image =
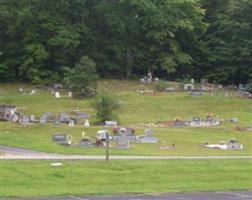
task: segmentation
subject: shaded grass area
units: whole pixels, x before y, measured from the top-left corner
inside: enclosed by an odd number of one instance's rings
[[[1,184],[0,191],[0,197],[21,197],[46,196],[91,195],[137,193],[155,193],[178,192],[207,191],[247,190],[252,188],[252,161],[242,160],[227,160],[189,161],[173,160],[171,161],[126,161],[114,161],[107,163],[103,161],[65,161],[62,166],[56,167],[50,166],[50,161],[0,161],[1,172],[0,181]]]

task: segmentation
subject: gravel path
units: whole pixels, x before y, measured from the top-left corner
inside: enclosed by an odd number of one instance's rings
[[[168,194],[148,195],[133,195],[101,196],[91,196],[81,197],[73,196],[61,197],[39,198],[28,198],[16,199],[17,200],[252,200],[252,191],[238,191],[234,192],[210,192],[188,193],[172,193]],[[10,200],[14,200],[14,199],[10,199]]]
[[[86,155],[69,155],[59,154],[47,153],[30,150],[19,148],[0,145],[0,152],[3,152],[4,154],[0,156],[0,160],[104,160],[106,156]],[[252,159],[252,156],[129,156],[111,155],[110,158],[112,160],[174,160],[172,159],[181,160],[196,160],[217,159]]]

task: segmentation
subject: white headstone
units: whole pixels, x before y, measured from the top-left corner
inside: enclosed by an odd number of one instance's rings
[[[195,82],[193,78],[191,80],[192,85],[193,84],[195,83]]]
[[[85,119],[84,126],[85,127],[90,127],[90,124],[88,119]]]
[[[60,98],[61,97],[59,92],[55,92],[55,98]]]
[[[68,97],[71,98],[72,98],[72,92],[70,90],[68,93]]]
[[[72,120],[70,120],[68,125],[71,127],[74,126],[74,121]]]
[[[30,115],[30,121],[35,121],[35,116],[34,115]]]
[[[36,92],[36,90],[31,90],[30,95],[34,95]]]

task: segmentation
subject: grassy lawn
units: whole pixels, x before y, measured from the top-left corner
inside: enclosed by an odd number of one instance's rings
[[[159,193],[185,191],[187,192],[198,191],[243,190],[252,189],[252,161],[240,160],[226,160],[190,161],[172,160],[170,161],[114,161],[107,163],[100,161],[64,161],[63,166],[57,167],[50,166],[50,161],[0,161],[0,197],[18,197],[35,196],[107,194],[138,193]],[[153,128],[154,136],[159,139],[159,144],[131,144],[131,148],[127,150],[118,150],[112,142],[111,155],[240,155],[252,155],[252,132],[242,132],[236,131],[235,126],[248,126],[252,120],[252,101],[237,98],[234,93],[230,92],[229,98],[224,97],[224,92],[214,92],[214,96],[205,95],[201,97],[193,97],[188,93],[183,92],[171,93],[160,93],[153,96],[140,95],[136,90],[151,89],[153,85],[141,85],[136,82],[110,80],[101,82],[99,89],[108,91],[122,100],[123,106],[117,111],[121,124],[132,127],[136,129],[136,135],[142,135],[144,131],[143,123],[153,123],[164,120],[173,120],[177,117],[187,120],[194,116],[205,117],[206,113],[211,112],[221,119],[228,119],[232,117],[238,117],[241,122],[234,124],[227,121],[216,127],[202,128]],[[105,127],[93,126],[87,129],[82,126],[69,127],[65,125],[58,125],[48,124],[44,125],[36,124],[23,127],[21,125],[9,122],[0,122],[0,144],[26,148],[40,151],[70,154],[95,155],[104,155],[104,148],[94,148],[64,147],[51,142],[52,133],[59,132],[73,135],[74,143],[78,143],[81,137],[81,132],[85,131],[88,136],[95,138],[96,131]],[[41,90],[35,95],[22,95],[17,92],[20,86],[30,91],[34,86],[22,84],[0,84],[0,90],[4,92],[0,96],[0,103],[14,104],[24,114],[34,114],[38,117],[45,112],[51,112],[56,115],[60,112],[68,112],[77,107],[82,111],[91,114],[91,124],[96,113],[90,106],[92,99],[86,99],[80,100],[67,98],[67,90],[61,93],[62,99],[55,99],[49,91]],[[245,149],[241,151],[229,151],[203,148],[200,144],[206,141],[217,143],[221,140],[227,140],[231,138],[236,138],[244,145]],[[161,150],[160,147],[173,145],[177,145],[175,149],[169,150]]]
[[[62,166],[56,167],[50,166],[50,161],[0,161],[1,171],[0,184],[1,182],[0,193],[0,197],[20,197],[47,196],[86,195],[92,195],[134,193],[161,193],[172,192],[213,191],[242,190],[252,189],[252,161],[238,160],[186,161],[171,160],[173,161],[151,161],[115,161],[107,163],[103,161],[64,161]]]
[[[235,130],[235,126],[248,126],[252,120],[252,100],[237,99],[234,93],[230,92],[229,98],[224,98],[224,92],[215,92],[213,97],[206,94],[201,97],[193,97],[188,93],[184,92],[172,93],[159,93],[154,96],[139,95],[135,90],[151,89],[154,85],[142,85],[133,81],[123,81],[109,80],[100,82],[100,90],[106,90],[113,94],[122,100],[123,106],[117,111],[121,124],[134,127],[137,135],[142,135],[144,131],[143,123],[155,123],[161,120],[173,120],[177,117],[184,119],[191,119],[192,116],[198,116],[203,117],[209,112],[215,113],[215,117],[222,119],[227,119],[233,117],[238,117],[241,122],[234,124],[225,121],[222,125],[216,127],[202,128],[153,128],[154,135],[161,141],[157,144],[132,144],[130,150],[118,150],[112,147],[111,150],[112,154],[131,155],[252,155],[252,134],[249,132],[240,132]],[[81,137],[81,132],[85,131],[87,135],[95,138],[96,131],[105,127],[95,127],[85,128],[82,126],[69,127],[66,125],[55,126],[51,124],[41,125],[38,124],[25,127],[12,123],[0,122],[1,131],[0,134],[0,144],[21,147],[43,151],[70,154],[88,154],[99,155],[104,153],[104,149],[95,148],[89,149],[74,147],[69,148],[57,145],[51,142],[51,135],[55,132],[61,132],[73,135],[75,143],[78,143]],[[78,100],[67,97],[67,91],[62,92],[62,99],[56,99],[51,95],[49,91],[39,90],[35,96],[18,94],[18,88],[23,87],[29,91],[35,86],[22,84],[0,84],[0,89],[5,92],[0,97],[0,102],[14,104],[18,107],[18,110],[26,114],[34,114],[38,117],[45,112],[51,112],[56,115],[60,112],[69,112],[74,108],[78,107],[81,111],[89,112],[93,117],[95,112],[90,105],[91,99]],[[231,138],[237,138],[244,146],[246,150],[240,151],[210,150],[200,147],[203,142],[208,141],[215,143],[221,140],[227,140]],[[170,146],[173,144],[177,145],[175,150],[161,150],[160,146]]]

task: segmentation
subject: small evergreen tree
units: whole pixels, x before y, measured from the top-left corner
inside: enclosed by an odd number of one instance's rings
[[[67,86],[74,92],[81,95],[82,96],[94,96],[96,93],[97,86],[98,76],[96,73],[96,65],[94,61],[87,56],[83,56],[73,69],[67,68],[66,67],[66,71],[64,79]]]
[[[120,103],[116,98],[104,93],[103,93],[99,95],[92,104],[93,108],[96,109],[96,122],[99,123],[103,123],[108,120],[116,120],[117,118],[118,117],[114,114],[114,110],[118,109],[120,107]]]

